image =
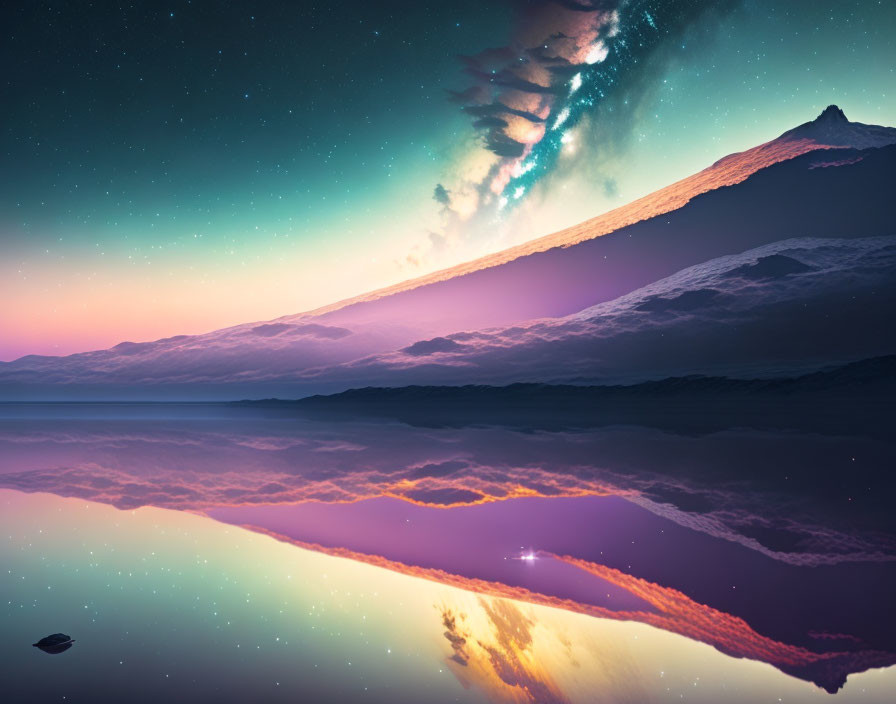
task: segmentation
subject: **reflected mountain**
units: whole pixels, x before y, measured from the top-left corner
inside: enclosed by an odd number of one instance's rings
[[[741,543],[712,536],[673,521],[632,500],[619,497],[582,497],[578,498],[523,498],[450,509],[412,505],[393,499],[376,499],[353,503],[208,509],[213,518],[253,529],[299,545],[488,594],[544,604],[604,618],[639,621],[710,644],[728,654],[762,660],[833,692],[840,688],[850,672],[896,663],[890,596],[896,588],[896,563],[892,554],[834,563],[816,562],[819,556],[791,554],[795,561],[776,560]]]
[[[0,487],[95,500],[127,509],[150,505],[197,512],[308,548],[493,596],[508,597],[614,620],[637,621],[708,644],[725,653],[762,661],[835,692],[850,673],[896,663],[892,593],[896,592],[896,532],[890,507],[896,446],[884,428],[893,359],[882,358],[788,380],[678,379],[633,387],[549,389],[523,386],[506,389],[367,391],[298,403],[162,405],[74,404],[4,407],[0,425]],[[472,411],[466,422],[452,412],[452,392]],[[800,423],[786,421],[791,404],[801,404]],[[602,415],[601,404],[614,409],[617,424]],[[676,419],[690,403],[693,420]],[[563,422],[574,415],[589,422]]]
[[[793,648],[757,636],[723,613],[691,606],[683,596],[606,570],[605,575],[642,594],[629,608],[654,620],[641,622],[623,613],[607,616],[579,612],[486,593],[500,585],[451,584],[451,574],[424,579],[371,563],[309,550],[187,512],[148,507],[126,512],[84,500],[0,490],[0,526],[2,530],[0,586],[10,606],[4,615],[5,663],[10,674],[4,693],[7,701],[119,701],[124,691],[132,702],[156,702],[178,697],[182,687],[193,701],[238,701],[295,702],[296,697],[323,703],[366,700],[380,704],[419,703],[422,690],[430,703],[470,702],[647,702],[686,698],[691,702],[748,704],[767,699],[807,704],[832,700],[826,691],[765,664],[769,658],[786,668],[808,662],[842,669],[843,658]],[[70,623],[92,646],[49,662],[15,643],[28,642],[37,618]],[[843,704],[890,702],[896,668],[853,674],[834,700]],[[751,638],[740,651],[749,657],[731,657],[716,644],[726,631]],[[864,654],[854,654],[853,671],[872,661]],[[666,627],[687,626],[689,636]],[[33,588],[50,580],[54,589]]]

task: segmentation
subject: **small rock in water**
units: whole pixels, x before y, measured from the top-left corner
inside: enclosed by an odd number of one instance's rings
[[[70,648],[74,641],[68,635],[61,633],[55,633],[41,639],[32,645],[49,654],[58,654],[63,652]]]

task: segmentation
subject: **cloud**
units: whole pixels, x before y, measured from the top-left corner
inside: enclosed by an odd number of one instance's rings
[[[498,385],[522,381],[565,383],[619,383],[697,373],[723,375],[757,374],[764,366],[770,373],[797,372],[819,364],[891,354],[894,336],[884,322],[894,316],[894,301],[879,294],[896,286],[896,262],[890,237],[847,240],[800,238],[767,245],[737,255],[722,257],[691,267],[622,296],[565,317],[534,320],[507,327],[453,334],[421,341],[389,353],[375,355],[324,371],[329,378],[341,378],[345,386],[369,385],[390,386],[486,383]],[[750,273],[775,268],[761,262],[778,261],[777,256],[793,261],[775,277],[765,277],[759,287]]]
[[[474,121],[473,126],[477,128],[486,128],[492,130],[502,130],[508,126],[508,122],[501,118],[491,115],[481,117]]]
[[[549,677],[546,668],[538,666],[532,654],[532,638],[531,629],[534,624],[517,606],[506,600],[482,600],[480,602],[492,625],[493,643],[483,640],[478,642],[498,678],[512,690],[520,690],[528,701],[539,704],[561,704],[568,701]]]
[[[459,343],[454,340],[443,337],[438,337],[430,340],[420,341],[413,344],[401,350],[406,354],[416,357],[427,356],[438,353],[451,353],[458,352],[464,349],[464,345]]]
[[[86,420],[29,421],[0,427],[0,486],[30,492],[46,492],[95,500],[127,509],[147,505],[190,510],[229,506],[308,502],[352,502],[387,496],[426,506],[462,506],[525,497],[620,496],[682,526],[739,544],[781,563],[811,565],[894,560],[896,543],[885,539],[886,524],[857,529],[851,503],[841,516],[830,511],[824,477],[837,477],[844,456],[884,457],[883,466],[889,466],[888,451],[871,438],[821,437],[790,432],[721,431],[704,438],[639,428],[610,428],[592,432],[522,432],[496,427],[420,429],[394,422],[308,421],[299,417],[249,414],[231,418],[155,422]],[[808,485],[800,511],[783,509],[777,486],[779,466],[788,466],[788,487],[802,478]],[[769,483],[769,491],[745,491],[746,482]],[[813,512],[815,490],[821,498],[822,512]]]
[[[525,153],[526,145],[511,138],[501,130],[495,129],[491,129],[483,140],[490,150],[498,156],[512,158],[521,156]]]
[[[670,297],[652,296],[635,306],[635,310],[641,311],[660,312],[680,311],[684,312],[693,311],[717,303],[720,291],[709,288],[701,288],[693,290],[688,290]]]
[[[458,487],[459,488],[416,489],[403,492],[403,496],[413,501],[430,505],[442,505],[447,506],[469,504],[475,503],[483,500],[485,496],[478,492]]]
[[[441,614],[442,622],[445,630],[443,635],[449,643],[453,652],[451,660],[465,667],[470,659],[466,649],[467,638],[459,632],[458,623],[459,616],[454,613],[450,608],[443,607]]]
[[[479,144],[494,159],[487,173],[459,173],[446,187],[453,191],[478,194],[471,209],[468,202],[462,216],[445,203],[441,233],[446,243],[471,258],[483,254],[482,241],[494,250],[496,239],[515,243],[522,234],[532,236],[524,216],[514,216],[514,209],[537,190],[543,199],[555,178],[581,169],[591,180],[607,155],[623,151],[637,123],[645,97],[652,94],[668,64],[661,59],[696,27],[712,26],[741,0],[680,0],[628,3],[620,1],[536,0],[518,3],[511,42],[460,58],[470,85],[449,91],[449,99],[469,115]],[[610,199],[618,195],[617,183],[603,174],[596,183]],[[565,133],[578,126],[575,158],[559,161],[560,154],[571,152]],[[421,262],[436,251],[422,254]]]
[[[311,337],[324,340],[338,340],[352,334],[350,330],[340,327],[322,325],[314,323],[302,324],[271,323],[254,326],[249,330],[252,334],[263,337],[275,337],[288,332],[293,337]]]
[[[411,475],[414,479],[446,477],[459,472],[468,468],[469,464],[465,461],[459,460],[449,460],[436,463],[428,463],[412,469]]]
[[[603,184],[603,189],[604,195],[610,198],[615,198],[619,193],[618,186],[618,182],[613,178],[605,178]]]
[[[451,200],[449,191],[440,183],[437,183],[434,189],[433,198],[439,203],[444,206],[450,206]]]
[[[286,324],[264,324],[253,327],[251,330],[254,334],[266,337],[269,337],[277,335],[291,328],[291,326]]]
[[[533,123],[541,123],[545,122],[545,118],[536,114],[523,110],[512,108],[500,102],[481,105],[469,105],[463,109],[469,114],[480,118],[480,120],[490,116],[494,116],[504,114],[521,117]],[[474,122],[474,127],[485,126]],[[507,122],[503,120],[503,126],[507,126]]]
[[[451,652],[447,660],[458,679],[466,687],[473,683],[497,700],[512,699],[533,702],[564,702],[564,694],[540,659],[531,628],[536,624],[516,602],[527,602],[594,616],[600,619],[634,621],[707,644],[728,655],[768,663],[786,673],[814,683],[833,693],[842,687],[851,673],[894,664],[896,657],[891,651],[857,647],[847,639],[847,649],[837,651],[839,641],[833,640],[833,648],[810,649],[763,635],[740,617],[693,600],[681,591],[590,561],[567,556],[544,555],[593,576],[646,602],[646,608],[620,612],[527,589],[392,560],[376,555],[300,541],[257,526],[246,525],[250,529],[303,548],[353,560],[478,593],[478,611],[466,614],[448,605],[436,605],[444,637]]]

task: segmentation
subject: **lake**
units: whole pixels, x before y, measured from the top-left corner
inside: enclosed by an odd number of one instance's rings
[[[896,530],[889,506],[893,442],[877,432],[816,433],[788,428],[540,427],[531,425],[428,425],[383,418],[325,418],[285,410],[209,404],[10,404],[0,406],[0,496],[2,531],[3,658],[9,701],[154,701],[188,692],[194,701],[427,701],[612,702],[681,701],[890,702],[896,685]],[[75,639],[74,647],[56,656],[40,652],[30,643],[59,630]]]

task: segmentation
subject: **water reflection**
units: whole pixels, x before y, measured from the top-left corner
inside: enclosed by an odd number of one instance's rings
[[[848,693],[855,673],[896,663],[892,593],[896,593],[896,533],[887,499],[892,488],[893,445],[878,433],[825,434],[739,427],[698,434],[635,426],[543,431],[498,426],[426,428],[388,420],[325,420],[213,407],[58,408],[0,420],[0,487],[100,501],[124,509],[150,505],[196,512],[278,538],[286,549],[310,548],[370,569],[384,567],[421,591],[450,586],[481,595],[461,609],[440,601],[434,619],[445,667],[476,692],[512,691],[521,701],[575,701],[578,686],[557,680],[563,666],[534,651],[542,617],[533,621],[506,599],[528,602],[527,610],[553,606],[600,629],[644,629],[680,641],[769,665],[807,682],[799,697],[822,691]],[[633,691],[642,685],[644,652],[640,642],[624,665],[631,677],[607,665],[605,689],[621,677]],[[603,672],[588,656],[583,667]]]
[[[574,702],[644,702],[687,698],[700,702],[827,701],[827,693],[759,662],[730,657],[707,645],[642,623],[605,619],[477,593],[306,550],[187,513],[148,508],[125,512],[81,500],[0,490],[0,526],[7,537],[0,551],[4,566],[0,587],[9,604],[2,617],[4,662],[8,667],[4,690],[10,701],[82,700],[147,702],[188,696],[197,701],[295,701],[296,697],[316,701],[437,702],[459,701]],[[844,702],[887,702],[895,684],[893,668],[852,676],[837,697]],[[50,622],[65,624],[80,644],[62,659],[35,657],[26,634]]]

